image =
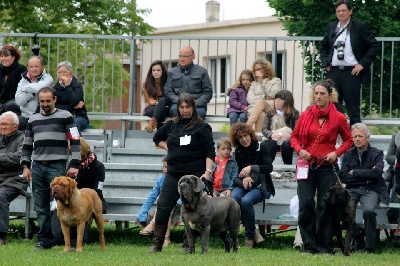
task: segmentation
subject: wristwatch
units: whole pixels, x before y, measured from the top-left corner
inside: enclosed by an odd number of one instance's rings
[[[205,170],[209,172],[212,173],[212,170],[209,168],[208,168]]]

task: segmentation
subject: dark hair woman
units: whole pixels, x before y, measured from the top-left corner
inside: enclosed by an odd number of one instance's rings
[[[271,164],[274,160],[277,152],[280,148],[282,159],[285,164],[292,164],[293,152],[290,142],[291,133],[299,117],[299,111],[294,108],[294,101],[293,94],[287,90],[280,90],[275,94],[274,105],[267,111],[262,129],[262,133],[267,139],[265,143],[270,156]],[[284,122],[277,128],[277,121]]]
[[[207,179],[210,180],[215,157],[215,150],[211,127],[198,116],[194,99],[189,93],[181,93],[177,102],[178,115],[171,119],[167,120],[163,126],[157,130],[153,138],[154,143],[158,146],[168,151],[167,161],[168,165],[167,171],[157,204],[157,211],[155,221],[153,243],[149,252],[161,252],[170,214],[180,196],[178,192],[178,180],[184,175],[189,175],[203,176]]]
[[[146,125],[145,130],[152,133],[155,128],[160,128],[165,119],[167,111],[166,108],[166,100],[164,96],[164,86],[166,82],[167,78],[167,71],[165,66],[161,60],[157,60],[151,63],[146,79],[143,85],[143,93],[145,104],[144,115],[151,117],[151,121]]]
[[[337,158],[350,149],[353,144],[350,128],[345,115],[339,112],[331,101],[333,85],[332,80],[323,80],[315,83],[312,89],[314,93],[315,104],[301,114],[291,136],[291,145],[298,154],[302,161],[303,167],[298,162],[298,173],[302,167],[304,175],[298,174],[296,178],[299,203],[299,209],[298,224],[303,242],[303,247],[302,252],[307,253],[320,253],[333,254],[332,233],[332,224],[330,219],[326,216],[325,211],[323,197],[331,186],[336,183],[338,170]],[[343,141],[340,146],[336,148],[336,141],[339,134]],[[315,203],[314,199],[317,191],[317,213],[315,210]],[[318,231],[316,231],[316,220],[319,222]]]
[[[12,111],[18,115],[22,115],[18,105],[14,101],[17,88],[18,84],[22,77],[21,75],[28,69],[19,63],[21,56],[20,52],[15,46],[11,45],[3,45],[0,51],[1,62],[0,67],[0,115],[6,111]]]

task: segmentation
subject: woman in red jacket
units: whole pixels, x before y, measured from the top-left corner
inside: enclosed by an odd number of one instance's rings
[[[331,101],[331,96],[334,83],[330,80],[323,80],[315,83],[312,89],[314,93],[315,103],[302,113],[297,122],[291,137],[291,146],[298,154],[300,159],[304,160],[304,166],[300,167],[297,164],[297,179],[299,203],[299,213],[298,224],[303,241],[303,248],[300,250],[305,253],[318,253],[333,254],[332,239],[332,225],[330,220],[325,218],[325,214],[323,198],[329,188],[334,185],[337,179],[335,172],[338,173],[337,158],[350,149],[352,145],[352,137],[350,132],[350,128],[345,115],[339,112]],[[344,142],[336,149],[336,141],[339,134]],[[314,197],[317,192],[317,212],[318,218],[316,218],[315,204]],[[316,229],[316,220],[318,220],[318,232]]]

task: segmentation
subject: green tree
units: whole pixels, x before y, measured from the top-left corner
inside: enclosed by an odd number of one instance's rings
[[[272,8],[276,10],[276,16],[280,17],[289,36],[323,36],[326,31],[328,23],[336,19],[334,4],[335,0],[266,0]],[[374,81],[372,89],[372,96],[370,96],[370,86],[363,86],[363,115],[370,115],[370,110],[377,112],[388,113],[390,109],[390,100],[389,102],[391,74],[394,78],[400,76],[400,42],[389,43],[388,41],[382,48],[383,53],[378,55],[373,64],[374,71],[373,76]],[[400,0],[387,0],[383,1],[375,0],[352,0],[353,11],[352,18],[362,21],[368,24],[376,37],[390,37],[397,36],[400,31]],[[321,78],[321,71],[315,71],[320,65],[318,57],[311,48],[311,43],[304,42],[306,49],[304,55],[308,63],[306,67],[307,75],[307,80],[312,82]],[[392,101],[394,105],[392,109],[397,110],[388,115],[400,116],[398,109],[400,104],[400,80],[396,78],[392,80],[393,84],[393,90]],[[386,100],[381,102],[380,81],[382,81],[382,94]],[[378,110],[381,103],[384,110]],[[312,71],[312,61],[314,63],[314,71]],[[319,48],[319,43],[316,44],[317,48]]]
[[[26,0],[22,1],[4,0],[0,4],[0,11],[2,14],[1,26],[4,31],[18,33],[27,33],[31,32],[50,33],[111,34],[146,35],[155,28],[144,22],[142,16],[147,14],[151,11],[149,9],[136,9],[136,1],[132,0],[128,3],[124,0],[49,0],[45,1],[39,0]]]
[[[128,1],[122,0],[26,0],[22,1],[4,0],[0,2],[0,10],[2,17],[0,24],[0,29],[5,32],[14,33],[31,33],[38,32],[42,34],[74,34],[143,36],[147,35],[156,28],[144,22],[142,16],[148,14],[150,10],[137,8],[135,0]],[[40,54],[45,60],[48,72],[55,78],[56,74],[56,66],[59,61],[68,60],[73,63],[75,75],[83,85],[85,94],[86,106],[89,112],[110,112],[113,107],[114,99],[127,94],[127,90],[122,85],[123,81],[127,81],[129,77],[128,73],[123,69],[122,58],[129,57],[130,45],[126,40],[102,39],[80,39],[61,37],[59,38],[39,38],[37,42],[40,47]],[[26,58],[31,55],[30,50],[32,43],[31,38],[22,38],[18,40],[10,38],[3,38],[3,43],[15,42],[21,49]],[[95,127],[102,126],[96,120]]]

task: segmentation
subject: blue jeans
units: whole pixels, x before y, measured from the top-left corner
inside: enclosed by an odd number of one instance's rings
[[[81,132],[88,128],[89,124],[89,121],[86,119],[82,117],[76,116],[75,119],[75,123],[79,131],[80,132]]]
[[[204,120],[206,116],[207,110],[207,109],[203,107],[200,107],[196,108],[198,115]],[[169,114],[170,112],[170,117],[176,117],[177,115],[177,104],[171,104]]]
[[[240,123],[246,123],[248,118],[247,116],[247,112],[231,112],[230,114],[229,112],[230,125],[231,125],[235,124],[238,120],[239,118]]]
[[[33,160],[31,169],[32,173],[32,188],[34,201],[34,205],[36,212],[39,225],[39,231],[37,235],[37,240],[40,241],[49,242],[53,237],[51,226],[51,220],[50,207],[51,195],[50,184],[56,176],[66,175],[66,161],[58,161],[54,163],[50,163],[45,165],[39,163]]]
[[[254,205],[262,201],[263,199],[263,195],[261,189],[257,187],[249,191],[246,190],[239,187],[234,187],[232,191],[231,196],[240,205],[241,209],[241,217],[242,223],[245,227],[245,237],[248,239],[253,239],[255,232],[255,216]]]

